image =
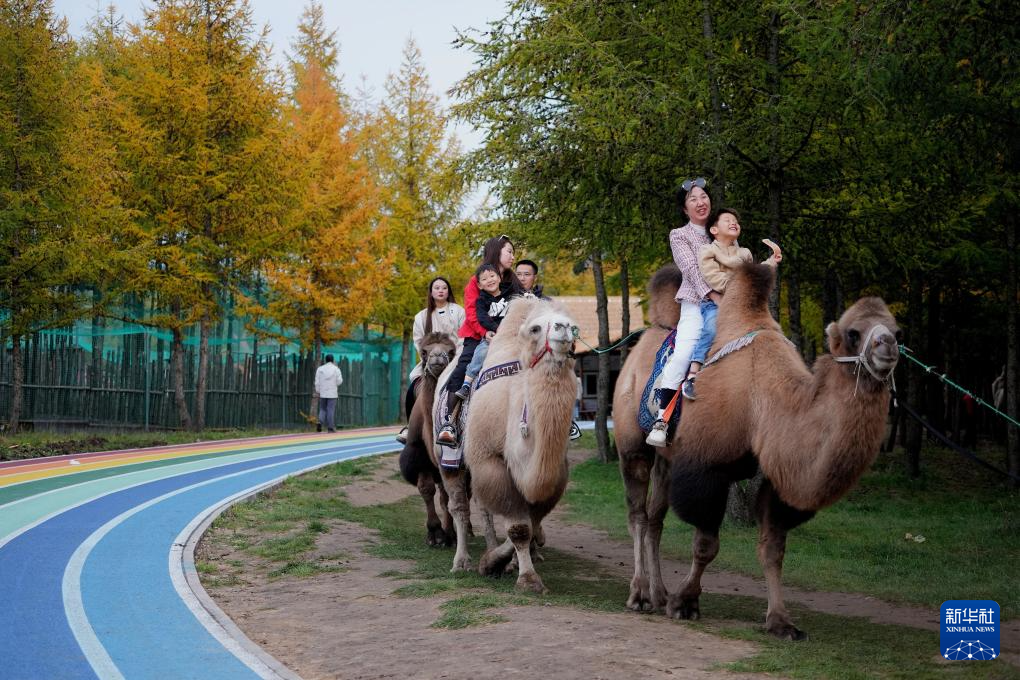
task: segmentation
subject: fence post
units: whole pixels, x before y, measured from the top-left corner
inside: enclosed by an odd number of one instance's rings
[[[144,408],[145,412],[144,419],[144,428],[147,433],[150,429],[150,399],[151,377],[150,350],[150,343],[147,328],[143,327],[143,367],[145,371],[144,388]]]
[[[282,368],[282,387],[281,410],[281,429],[287,428],[286,407],[287,383],[288,379],[288,368],[283,346],[281,343],[280,350],[280,356]]]
[[[361,421],[360,425],[363,427],[368,425],[368,413],[369,387],[368,383],[370,371],[369,372],[367,343],[363,341],[362,348],[362,389],[361,412]],[[367,332],[363,336],[367,341]]]

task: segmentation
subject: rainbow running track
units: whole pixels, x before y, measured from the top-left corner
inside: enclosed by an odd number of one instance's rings
[[[247,639],[212,602],[198,584],[192,553],[196,541],[211,520],[229,505],[287,477],[342,460],[399,450],[392,427],[324,434],[292,435],[65,456],[0,463],[0,677],[5,679],[52,680],[67,678],[185,679],[295,678],[294,674]]]

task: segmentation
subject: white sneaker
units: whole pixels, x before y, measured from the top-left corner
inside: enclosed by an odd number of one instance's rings
[[[657,419],[653,425],[650,433],[646,438],[646,444],[655,447],[665,447],[667,443],[667,433],[668,425],[661,419]]]

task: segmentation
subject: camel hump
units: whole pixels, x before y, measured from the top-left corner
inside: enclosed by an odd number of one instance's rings
[[[751,312],[767,311],[769,297],[774,286],[776,269],[772,266],[750,262],[746,262],[734,268],[732,277],[726,287],[725,299],[732,302],[734,308],[739,308]]]
[[[650,280],[647,289],[649,302],[648,317],[650,323],[670,328],[675,327],[679,320],[680,307],[675,300],[676,294],[682,283],[682,275],[678,267],[672,263],[664,266],[657,270]]]
[[[421,343],[421,347],[427,347],[437,345],[446,345],[450,347],[455,347],[456,345],[448,334],[436,331],[432,331],[423,337]]]

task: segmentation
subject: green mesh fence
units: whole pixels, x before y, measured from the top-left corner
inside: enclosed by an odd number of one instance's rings
[[[39,332],[20,341],[24,368],[23,404],[20,423],[37,427],[102,427],[168,429],[180,427],[170,366],[172,336],[169,332],[120,321],[83,321],[71,328]],[[239,319],[230,316],[217,325],[209,340],[209,369],[204,423],[210,428],[255,427],[294,427],[309,423],[316,366],[312,355],[293,341],[263,338],[250,333]],[[345,427],[394,423],[400,416],[400,341],[358,329],[348,338],[323,347],[323,353],[333,354],[344,376],[337,407],[337,424]],[[184,338],[184,390],[189,412],[194,419],[195,385],[198,372],[198,326],[193,327]],[[0,419],[5,419],[10,410],[13,371],[11,338],[0,344]]]

